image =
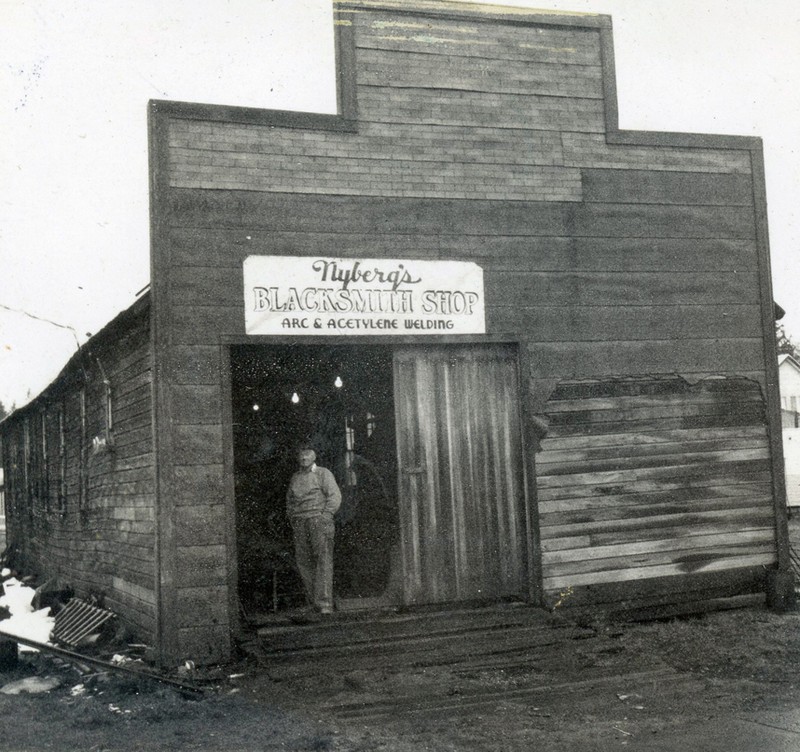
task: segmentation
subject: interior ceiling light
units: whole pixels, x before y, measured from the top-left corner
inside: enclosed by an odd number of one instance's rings
[[[295,404],[299,403],[300,399],[298,394],[299,393],[295,392],[292,394],[291,401],[294,405]]]
[[[260,408],[261,407],[257,404],[253,404],[252,409],[257,412]]]
[[[334,385],[336,388],[340,388],[343,386],[343,382],[340,376],[337,375],[336,379],[335,380]]]

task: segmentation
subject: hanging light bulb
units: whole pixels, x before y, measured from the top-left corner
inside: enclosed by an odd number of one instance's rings
[[[297,392],[293,392],[291,399],[292,404],[298,404],[300,400],[299,396]]]
[[[335,378],[334,386],[338,389],[342,388],[343,384],[341,377],[337,375],[336,380]]]

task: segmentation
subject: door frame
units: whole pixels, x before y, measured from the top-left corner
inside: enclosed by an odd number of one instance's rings
[[[520,439],[523,456],[522,478],[527,562],[528,599],[531,604],[539,606],[544,605],[543,574],[536,483],[535,449],[539,444],[532,419],[531,360],[525,341],[517,335],[447,335],[383,336],[361,335],[353,337],[325,336],[279,336],[257,335],[219,336],[223,458],[226,519],[228,601],[231,605],[231,623],[237,625],[237,632],[242,630],[238,605],[238,544],[236,538],[236,515],[234,477],[234,451],[231,358],[231,346],[244,345],[262,346],[381,345],[385,346],[466,345],[506,344],[513,347],[516,353],[517,373],[520,398],[519,411],[521,431]]]

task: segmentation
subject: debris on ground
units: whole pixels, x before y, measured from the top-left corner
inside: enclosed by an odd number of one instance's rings
[[[10,682],[0,687],[0,693],[8,695],[15,695],[24,693],[29,694],[37,694],[50,691],[60,686],[61,682],[58,678],[51,676],[32,676]]]
[[[158,682],[178,691],[197,695],[204,690],[184,680],[194,667],[191,661],[187,662],[184,676],[176,679],[146,664],[143,656],[154,651],[143,643],[126,643],[127,630],[118,621],[116,614],[102,606],[102,599],[94,595],[86,600],[75,597],[73,589],[54,578],[35,588],[34,577],[23,577],[5,567],[0,574],[3,593],[0,599],[0,670],[16,669],[20,654],[41,654],[60,665],[68,666],[83,676],[92,678],[113,673],[128,675],[132,681]],[[40,682],[32,681],[33,677],[23,677],[34,687],[45,686]],[[76,697],[84,691],[75,687]],[[91,686],[85,679],[85,687]]]
[[[2,582],[3,594],[0,598],[0,607],[7,609],[9,616],[0,621],[0,628],[3,632],[27,639],[31,641],[46,644],[49,640],[56,620],[50,614],[51,610],[49,606],[36,611],[32,605],[36,590],[16,578],[10,576]],[[23,646],[23,651],[31,651],[36,649],[29,646]]]

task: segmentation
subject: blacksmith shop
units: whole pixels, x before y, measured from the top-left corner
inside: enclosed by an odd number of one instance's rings
[[[149,104],[152,241],[151,289],[79,350],[54,383],[0,425],[9,537],[18,568],[69,582],[79,594],[96,593],[168,662],[228,660],[248,616],[286,614],[304,603],[285,506],[298,445],[310,443],[341,489],[334,548],[334,610],[345,613],[515,602],[553,609],[586,608],[657,617],[746,603],[780,601],[791,591],[762,146],[753,138],[619,130],[610,17],[424,0],[337,0],[332,4],[337,54],[338,114],[315,114],[166,101]]]

